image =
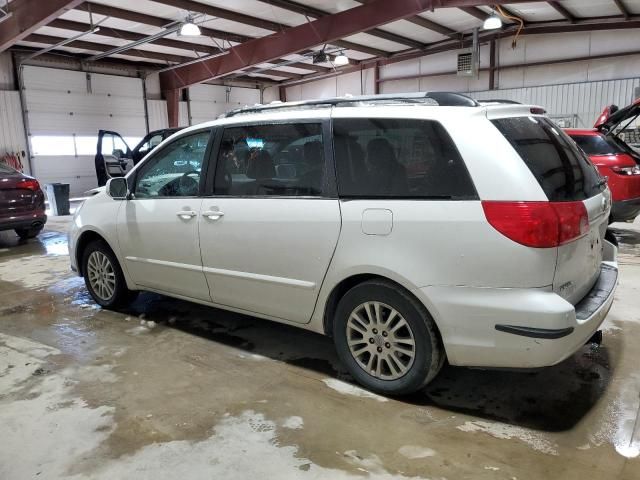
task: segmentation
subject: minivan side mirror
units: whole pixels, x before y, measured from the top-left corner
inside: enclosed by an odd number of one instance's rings
[[[119,149],[115,149],[112,151],[112,155],[118,159],[126,158],[126,156],[123,150]]]
[[[115,200],[127,200],[130,194],[126,177],[116,177],[108,180],[106,186],[106,190],[107,194]]]

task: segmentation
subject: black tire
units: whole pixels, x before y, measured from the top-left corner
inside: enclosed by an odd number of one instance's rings
[[[82,271],[84,278],[86,287],[95,302],[104,308],[113,310],[117,310],[126,306],[134,300],[139,292],[130,290],[127,287],[123,272],[115,255],[107,244],[103,241],[99,240],[95,240],[87,245],[82,254]],[[94,252],[99,252],[107,258],[113,270],[115,281],[115,286],[113,289],[113,294],[107,298],[104,298],[96,292],[89,279],[89,270],[88,265],[90,256]]]
[[[41,233],[43,227],[40,227],[36,228],[29,228],[15,229],[15,233],[21,238],[19,239],[25,240],[34,238]]]
[[[338,355],[350,373],[357,381],[368,389],[386,395],[404,395],[420,390],[436,376],[444,364],[445,356],[437,328],[432,318],[424,306],[405,290],[388,281],[382,280],[372,280],[361,283],[349,290],[339,301],[333,323],[333,336]],[[348,345],[347,323],[353,311],[366,302],[379,302],[395,309],[404,319],[410,328],[415,345],[413,362],[401,377],[393,379],[381,379],[370,373],[354,358]],[[386,343],[378,347],[385,348]]]

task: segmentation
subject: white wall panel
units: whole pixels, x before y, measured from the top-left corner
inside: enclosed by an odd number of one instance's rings
[[[20,153],[26,150],[26,140],[21,109],[20,97],[18,91],[0,91],[0,157],[7,153]],[[29,174],[29,167],[26,158],[20,158],[24,165],[24,170]]]
[[[147,100],[147,107],[149,122],[149,130],[151,131],[166,128],[168,128],[167,103],[165,100]]]
[[[260,102],[260,90],[255,88],[248,88],[232,87],[230,91],[229,98],[229,103],[233,104],[237,104],[240,106],[249,105],[253,105]],[[235,105],[233,108],[237,108]]]
[[[97,180],[95,170],[94,156],[37,156],[32,159],[33,165],[33,173],[41,183],[70,183],[70,197],[80,196],[85,192],[97,186]]]
[[[101,94],[113,97],[126,97],[133,98],[133,102],[140,103],[139,99],[143,98],[143,91],[142,80],[138,78],[133,78],[121,76],[98,74],[91,74],[91,93],[100,95]]]
[[[326,98],[335,97],[337,92],[337,87],[335,78],[327,78],[313,82],[307,83],[301,85],[301,94],[303,99],[318,98]]]
[[[147,99],[158,100],[162,98],[159,74],[155,73],[145,76],[146,97]]]
[[[64,92],[87,93],[87,82],[86,73],[76,71],[41,67],[25,66],[23,70],[23,82],[26,90],[36,90],[58,92]]]
[[[24,68],[23,80],[30,136],[81,136],[96,137],[99,129],[115,130],[125,137],[143,137],[146,133],[146,127],[142,80],[138,78],[49,68],[28,66]],[[93,155],[75,155],[56,156],[45,153],[32,158],[33,173],[44,183],[56,182],[69,183],[71,193],[74,197],[97,185]]]
[[[275,86],[273,87],[268,87],[263,90],[263,97],[262,99],[263,103],[270,103],[274,101],[278,101],[280,100],[279,95],[279,87]]]
[[[180,102],[179,103],[179,126],[181,127],[185,127],[190,125],[189,119],[188,108],[187,102],[182,101]]]

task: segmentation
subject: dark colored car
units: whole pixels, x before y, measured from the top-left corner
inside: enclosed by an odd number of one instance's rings
[[[601,175],[607,177],[612,196],[611,221],[633,221],[640,212],[640,155],[624,141],[620,134],[628,130],[628,126],[632,124],[640,114],[640,98],[632,104],[621,109],[614,106],[607,107],[599,117],[593,129],[566,129],[566,131],[588,156],[598,169]]]
[[[136,164],[164,140],[182,128],[169,128],[150,132],[131,150],[127,144],[119,133],[105,130],[99,131],[95,163],[98,186],[104,186],[109,178],[124,176]]]
[[[38,235],[45,225],[47,218],[45,211],[45,199],[39,183],[35,178],[25,175],[5,165],[0,163],[0,230],[14,230],[23,239],[32,238]]]

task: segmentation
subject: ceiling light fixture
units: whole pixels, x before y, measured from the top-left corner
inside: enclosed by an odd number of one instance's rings
[[[343,53],[341,53],[335,57],[332,63],[336,66],[342,66],[347,65],[350,63],[349,58]]]
[[[484,21],[483,28],[485,30],[493,30],[498,29],[502,27],[502,21],[498,15],[494,12]]]
[[[200,28],[191,20],[187,20],[187,22],[182,25],[179,32],[181,36],[187,36],[191,37],[200,36],[201,34]]]

